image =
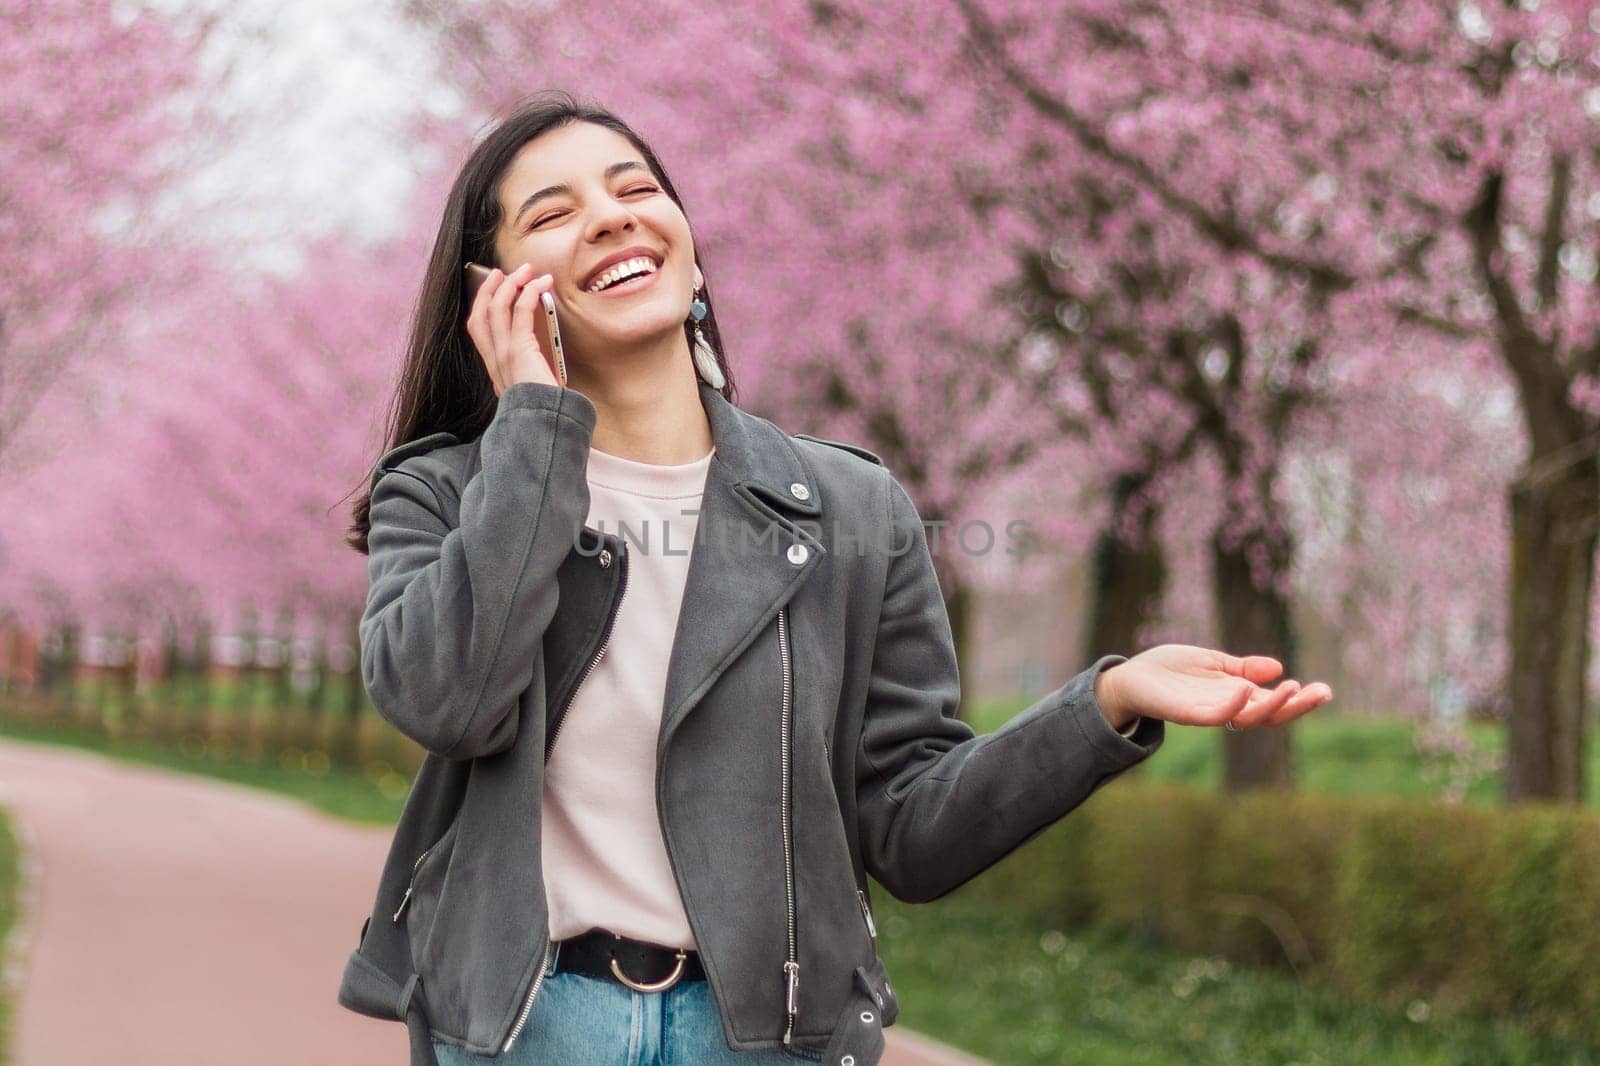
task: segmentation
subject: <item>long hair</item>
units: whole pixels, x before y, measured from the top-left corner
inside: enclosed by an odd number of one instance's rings
[[[384,451],[435,432],[448,431],[462,440],[476,439],[488,426],[499,404],[492,381],[465,327],[465,265],[467,261],[495,264],[494,236],[502,220],[497,188],[506,170],[526,142],[549,130],[587,121],[613,130],[628,139],[644,158],[665,191],[682,210],[683,204],[659,158],[645,141],[619,117],[601,107],[578,103],[569,93],[554,90],[531,97],[489,131],[467,157],[450,190],[414,314],[399,384],[391,403]],[[731,402],[735,397],[733,375],[724,353],[707,278],[700,295],[709,309],[699,325],[727,381],[720,391]],[[365,480],[352,511],[354,520],[345,543],[365,555],[370,527],[370,479]],[[694,321],[686,318],[684,329],[692,350]]]

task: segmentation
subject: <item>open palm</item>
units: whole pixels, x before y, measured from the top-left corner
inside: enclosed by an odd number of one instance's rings
[[[1138,714],[1182,724],[1216,726],[1231,722],[1237,730],[1262,725],[1281,726],[1333,698],[1331,687],[1319,681],[1303,687],[1297,680],[1285,679],[1272,688],[1264,687],[1282,675],[1283,664],[1268,656],[1237,657],[1220,651],[1182,644],[1163,644],[1145,651],[1108,670],[1103,676],[1118,704]]]

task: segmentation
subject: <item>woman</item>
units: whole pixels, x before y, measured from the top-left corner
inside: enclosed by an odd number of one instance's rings
[[[960,694],[951,632],[921,521],[906,492],[870,451],[786,432],[738,408],[682,202],[652,150],[618,118],[559,95],[517,111],[478,144],[453,185],[418,307],[391,440],[357,514],[355,545],[368,553],[370,594],[360,626],[362,673],[377,710],[427,751],[396,832],[372,911],[339,988],[344,1006],[409,1025],[413,1063],[876,1063],[899,1007],[875,947],[867,874],[903,900],[932,900],[979,874],[1161,745],[1165,720],[1243,728],[1284,723],[1331,697],[1326,685],[1262,687],[1282,671],[1277,662],[1176,645],[1101,660],[994,733],[979,738],[953,716]],[[533,333],[542,292],[558,306],[568,377],[563,383]],[[471,261],[496,268],[468,305],[462,268]]]

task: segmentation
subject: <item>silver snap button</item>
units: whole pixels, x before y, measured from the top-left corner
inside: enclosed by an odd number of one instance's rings
[[[840,1060],[841,1066],[855,1066],[855,1059],[853,1055],[847,1054]]]
[[[870,1024],[874,1019],[874,1014],[869,1011],[863,1011],[860,1016],[862,1021]]]
[[[602,549],[598,556],[599,563],[602,568],[608,568],[611,564],[613,556],[609,549]]]
[[[796,482],[791,484],[790,489],[791,494],[798,500],[805,501],[809,499],[810,495],[809,489],[802,483]]]
[[[804,563],[808,557],[809,552],[806,546],[799,544],[795,544],[790,546],[787,553],[787,557],[791,563],[798,565]]]

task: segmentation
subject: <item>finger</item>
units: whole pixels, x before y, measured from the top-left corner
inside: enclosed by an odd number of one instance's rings
[[[1272,689],[1255,688],[1247,705],[1234,720],[1237,728],[1247,728],[1265,724],[1273,720],[1274,715],[1299,691],[1298,684],[1282,685]]]
[[[524,263],[508,274],[496,289],[490,303],[490,321],[493,325],[499,345],[494,351],[503,353],[510,340],[510,307],[518,299],[534,268]]]
[[[497,396],[503,391],[503,383],[494,356],[495,350],[492,333],[488,321],[487,314],[491,298],[505,275],[497,268],[483,282],[476,295],[467,319],[467,331],[479,354]]]
[[[482,322],[487,323],[487,311],[494,295],[507,277],[504,271],[496,266],[480,286],[474,300],[474,311]]]
[[[539,302],[539,296],[545,286],[533,281],[523,287],[513,306],[513,315],[511,325],[513,336],[519,340],[530,338],[536,348],[540,348],[534,325],[534,314]]]
[[[489,300],[503,276],[501,271],[496,267],[485,279],[477,289],[468,312],[467,319],[469,333],[474,339],[486,342],[488,338],[486,312]]]
[[[1227,700],[1213,706],[1209,705],[1198,708],[1197,712],[1200,719],[1218,725],[1234,719],[1246,705],[1252,692],[1252,686],[1242,683]]]
[[[492,298],[488,314],[494,345],[495,357],[503,363],[508,362],[508,353],[513,336],[511,320],[511,305],[520,294],[531,273],[531,265],[524,263],[505,277],[505,283],[498,287]]]
[[[492,353],[492,336],[488,321],[488,311],[491,299],[504,277],[504,273],[495,267],[479,287],[468,315],[469,335],[473,336],[485,357]]]
[[[1272,724],[1277,725],[1286,723],[1305,714],[1326,703],[1332,698],[1332,689],[1324,683],[1317,682],[1302,689],[1274,716]]]
[[[1259,685],[1263,685],[1276,679],[1282,674],[1284,668],[1281,662],[1269,656],[1253,655],[1242,658],[1241,675]]]

